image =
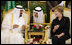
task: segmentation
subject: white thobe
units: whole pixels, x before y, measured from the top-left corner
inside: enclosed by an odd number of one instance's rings
[[[25,22],[23,21],[25,21],[23,17],[24,16],[20,17],[19,17],[15,20],[13,20],[13,25],[16,24],[20,26],[18,28],[14,28],[13,31],[14,33],[14,31],[18,31],[22,30],[22,25],[25,25]],[[14,17],[14,19],[15,19],[15,18]]]
[[[23,16],[19,18],[17,15],[14,15],[13,18],[13,24],[11,26],[11,15],[13,14],[8,14],[10,15],[6,15],[5,19],[3,21],[2,25],[2,29],[3,31],[1,33],[1,43],[4,44],[23,44],[24,42],[23,36],[22,33],[19,33],[20,29],[21,31],[21,26],[24,25],[25,25],[25,20],[24,22]],[[11,27],[15,24],[19,25],[19,27],[14,29]],[[10,28],[13,32],[13,33],[10,32]],[[5,35],[6,35],[6,36],[5,37]]]

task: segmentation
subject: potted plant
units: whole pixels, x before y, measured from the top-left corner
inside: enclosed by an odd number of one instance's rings
[[[38,32],[42,31],[44,28],[42,25],[33,25],[32,29],[33,27],[33,31]]]

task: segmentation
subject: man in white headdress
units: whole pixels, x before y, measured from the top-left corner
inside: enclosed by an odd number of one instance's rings
[[[43,12],[42,8],[40,7],[36,7],[34,11],[33,9],[33,15],[34,23],[44,23]]]
[[[14,7],[14,10],[6,15],[2,23],[2,27],[1,36],[1,44],[24,44],[24,40],[23,35],[21,31],[22,30],[26,29],[25,28],[25,25],[27,25],[26,20],[24,14],[25,16],[24,11],[24,10],[22,6],[21,5],[17,5],[15,9]]]

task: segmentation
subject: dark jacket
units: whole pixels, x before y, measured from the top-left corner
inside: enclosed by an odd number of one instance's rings
[[[58,18],[54,19],[51,26],[51,37],[55,35],[60,34],[63,32],[65,35],[67,40],[68,39],[70,38],[69,31],[70,25],[70,21],[68,17],[64,17],[64,15],[60,21],[59,22]],[[60,25],[58,29],[57,29],[55,33],[53,33],[53,30],[55,25]]]

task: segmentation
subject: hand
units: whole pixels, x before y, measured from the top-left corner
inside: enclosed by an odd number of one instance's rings
[[[20,26],[16,24],[12,26],[14,27],[12,28],[18,28]]]
[[[55,25],[57,26],[54,26],[53,32],[55,32],[59,27],[59,25]]]
[[[55,28],[53,29],[57,30],[59,27],[59,25],[57,25],[53,27]]]
[[[45,27],[45,29],[48,29],[48,27]]]
[[[63,33],[62,33],[58,35],[54,35],[57,36],[59,38],[65,34]]]
[[[49,29],[50,27],[48,24],[45,28],[45,29]]]
[[[22,29],[25,29],[27,27],[24,25],[22,25]]]
[[[57,36],[59,38],[63,35],[54,35]]]

